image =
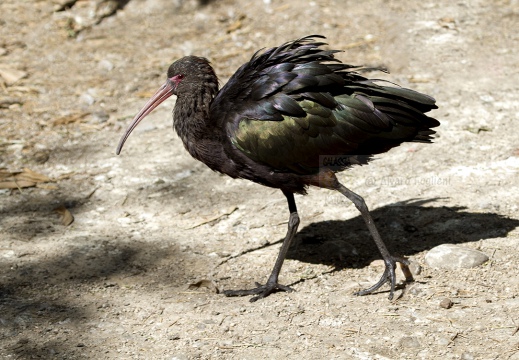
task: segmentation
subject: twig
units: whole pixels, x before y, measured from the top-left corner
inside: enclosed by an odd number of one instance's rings
[[[223,216],[227,216],[231,214],[239,208],[236,206],[234,206],[223,213],[218,215],[213,216],[196,224],[186,228],[182,228],[185,230],[188,230],[196,228],[203,225],[217,220],[223,217]]]

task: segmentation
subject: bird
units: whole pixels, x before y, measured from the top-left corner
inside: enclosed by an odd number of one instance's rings
[[[292,292],[292,287],[279,283],[279,276],[284,260],[296,234],[300,220],[294,194],[306,194],[310,186],[338,191],[352,202],[360,213],[384,261],[384,273],[374,285],[354,293],[358,295],[372,294],[389,282],[389,300],[393,298],[396,285],[396,266],[399,262],[407,281],[412,281],[408,259],[390,254],[379,233],[363,198],[342,184],[335,174],[356,165],[366,165],[378,154],[383,153],[405,142],[431,143],[436,132],[431,129],[440,125],[439,121],[426,114],[437,107],[434,97],[381,80],[366,78],[363,73],[384,68],[370,68],[342,63],[336,56],[341,50],[328,49],[323,35],[309,35],[271,48],[259,50],[229,78],[228,82],[220,89],[218,78],[208,59],[192,55],[183,57],[169,65],[166,81],[136,115],[121,138],[116,151],[117,156],[134,128],[164,100],[175,94],[176,101],[173,111],[173,127],[191,156],[205,164],[211,169],[234,178],[246,179],[268,187],[280,189],[286,198],[289,212],[288,229],[269,277],[264,285],[256,282],[256,287],[242,290],[224,290],[225,296],[250,296],[252,302],[279,291]]]

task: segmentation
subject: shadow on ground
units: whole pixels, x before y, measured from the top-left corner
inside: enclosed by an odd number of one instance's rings
[[[381,235],[391,253],[407,257],[445,243],[458,244],[492,238],[504,237],[511,231],[519,226],[519,220],[510,218],[494,213],[481,213],[469,212],[463,207],[436,207],[422,206],[433,200],[422,200],[385,206],[371,211],[372,216]],[[366,266],[375,259],[381,259],[380,255],[361,215],[345,221],[328,221],[313,223],[300,230],[296,238],[296,245],[292,247],[288,254],[287,258],[298,260],[303,262],[323,264],[335,266],[337,270],[346,267],[352,267],[357,268]]]
[[[88,358],[88,347],[93,345],[90,333],[99,331],[105,313],[110,312],[114,296],[125,296],[135,290],[143,293],[161,290],[159,285],[150,281],[147,273],[159,273],[159,282],[166,284],[173,291],[176,286],[183,286],[185,277],[183,261],[186,255],[173,246],[156,247],[144,242],[135,241],[127,242],[117,241],[112,238],[87,235],[68,239],[59,255],[51,257],[41,257],[33,261],[4,261],[0,263],[0,340],[8,354],[18,359],[53,358]],[[176,262],[171,263],[164,258],[175,258]],[[73,344],[68,340],[71,336],[77,340]],[[28,334],[37,335],[38,341]],[[0,350],[0,357],[6,354]]]

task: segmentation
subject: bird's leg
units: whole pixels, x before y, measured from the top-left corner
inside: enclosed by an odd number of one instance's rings
[[[284,239],[273,269],[265,285],[261,285],[256,282],[257,287],[249,290],[225,290],[223,295],[230,296],[235,296],[258,295],[251,298],[250,301],[253,302],[265,297],[273,292],[280,291],[285,291],[290,292],[294,290],[287,286],[279,284],[278,281],[279,274],[291,243],[297,231],[298,226],[300,222],[293,193],[285,191],[283,192],[287,199],[290,213],[288,224],[288,230]]]
[[[396,283],[396,277],[395,273],[396,263],[399,262],[404,268],[404,273],[407,281],[413,281],[412,277],[407,276],[411,273],[408,270],[409,261],[402,257],[394,256],[390,254],[379,233],[370,214],[367,206],[363,198],[341,184],[337,181],[335,189],[351,200],[356,207],[360,212],[383,258],[385,265],[385,269],[383,274],[379,281],[367,289],[356,292],[355,294],[360,296],[372,293],[378,289],[387,282],[389,282],[391,287],[389,297],[390,301],[393,297]]]

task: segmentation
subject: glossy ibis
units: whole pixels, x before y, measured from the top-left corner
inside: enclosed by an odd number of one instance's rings
[[[389,281],[391,287],[389,296],[392,300],[395,287],[395,270],[397,261],[406,268],[408,260],[390,254],[379,234],[363,198],[345,187],[337,179],[335,173],[356,164],[367,164],[374,154],[382,153],[404,142],[431,142],[432,129],[440,122],[424,114],[436,108],[434,98],[418,92],[376,80],[370,80],[359,73],[363,68],[342,63],[333,56],[339,50],[325,50],[321,35],[312,35],[255,53],[249,61],[240,67],[219,91],[218,79],[208,60],[202,57],[186,56],[173,63],[168,69],[166,81],[136,116],[122,137],[117,148],[118,155],[131,131],[158,105],[173,94],[177,96],[173,114],[173,125],[188,152],[213,170],[238,178],[247,179],[266,186],[280,189],[288,200],[289,213],[288,230],[270,276],[265,284],[249,290],[224,291],[227,296],[255,295],[251,301],[264,297],[275,291],[292,291],[290,287],[278,284],[278,278],[284,259],[300,222],[293,194],[305,194],[309,185],[336,190],[351,200],[360,212],[384,260],[385,269],[379,281],[369,288],[355,293],[360,296],[373,292]]]

